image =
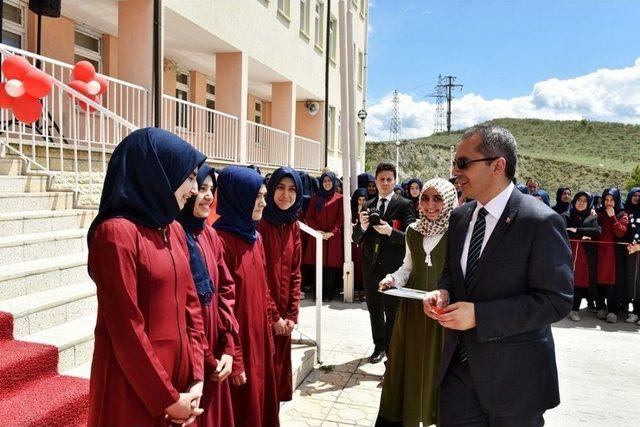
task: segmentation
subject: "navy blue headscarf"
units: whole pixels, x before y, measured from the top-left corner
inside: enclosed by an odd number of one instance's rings
[[[317,180],[309,175],[308,173],[303,171],[298,171],[302,184],[303,195],[302,208],[303,212],[307,212],[310,202],[312,196],[317,190]]]
[[[194,215],[194,211],[196,196],[192,196],[185,204],[177,219],[185,230],[187,246],[189,251],[189,258],[190,266],[195,286],[201,303],[206,305],[211,301],[215,287],[203,257],[197,245],[197,235],[204,229],[205,223],[205,218],[199,218]],[[202,186],[207,177],[211,176],[214,185],[211,191],[215,192],[215,178],[214,169],[204,164],[198,171],[197,179],[198,187]]]
[[[321,211],[325,204],[327,200],[331,198],[334,194],[336,190],[336,175],[332,172],[326,172],[321,175],[319,179],[320,187],[317,193],[318,197],[316,207],[316,212]],[[323,184],[324,177],[329,177],[332,182],[332,186],[330,190],[325,190]]]
[[[365,172],[358,175],[357,180],[358,188],[364,188],[366,189],[368,182],[373,181],[375,182],[375,179],[372,174]]]
[[[256,228],[259,222],[252,219],[252,215],[258,193],[264,182],[264,178],[253,170],[245,167],[229,166],[222,170],[218,176],[217,183],[218,200],[217,205],[217,213],[221,216],[212,226],[217,230],[226,231],[237,235],[252,244],[257,240],[257,233]]]
[[[303,196],[302,182],[298,172],[291,168],[287,167],[281,167],[273,172],[267,184],[267,194],[266,199],[267,205],[264,210],[264,218],[271,223],[278,226],[286,223],[290,223],[297,220],[297,215],[302,206]],[[296,199],[293,205],[286,210],[281,210],[277,205],[274,199],[275,190],[280,182],[284,177],[289,177],[293,179],[296,189]]]
[[[604,200],[607,195],[611,195],[614,200],[614,210],[616,215],[623,210],[623,207],[621,198],[621,194],[618,188],[614,187],[610,187],[612,188],[605,189],[602,194],[602,206],[600,207],[600,211],[605,211]]]
[[[90,226],[87,239],[89,243],[97,226],[108,219],[117,217],[126,218],[138,224],[152,228],[159,228],[170,224],[179,215],[180,209],[174,193],[193,171],[204,163],[206,157],[181,138],[167,131],[156,128],[142,128],[131,133],[114,150],[108,166],[98,214]]]
[[[413,201],[416,205],[419,201],[420,193],[422,189],[423,184],[421,180],[417,178],[413,178],[409,180],[408,180],[406,184],[406,198]],[[410,189],[411,191],[411,185],[415,182],[418,186],[419,194],[416,198],[411,195]]]
[[[633,205],[632,202],[632,198],[635,193],[640,193],[640,187],[634,187],[629,190],[624,206],[628,214],[633,214],[636,218],[640,216],[640,203]]]
[[[366,202],[367,196],[367,192],[365,188],[358,188],[353,192],[350,203],[351,205],[351,211],[353,216],[356,217],[358,214],[358,198],[360,197],[364,197]]]
[[[563,202],[562,200],[562,196],[566,190],[567,190],[571,191],[569,187],[561,187],[557,189],[556,196],[556,203],[553,208],[554,211],[561,215],[565,212],[569,210],[571,205],[570,202]]]

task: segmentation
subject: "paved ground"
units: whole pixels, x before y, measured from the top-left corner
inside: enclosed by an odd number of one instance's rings
[[[620,321],[613,325],[597,320],[594,315],[582,310],[583,321],[576,323],[566,320],[554,325],[561,390],[562,405],[546,414],[546,426],[597,426],[620,427],[640,424],[640,327]],[[364,303],[350,304],[333,302],[323,306],[323,366],[318,366],[294,394],[294,399],[281,408],[282,427],[307,426],[371,426],[376,419],[384,364],[371,365],[366,361],[372,350],[368,313]],[[305,300],[301,309],[299,331],[307,337],[313,338],[315,329],[315,309],[311,302]]]

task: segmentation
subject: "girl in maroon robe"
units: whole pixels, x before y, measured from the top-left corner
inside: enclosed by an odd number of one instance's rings
[[[291,168],[283,167],[274,171],[267,185],[267,203],[263,218],[258,227],[264,245],[267,265],[267,278],[271,296],[276,305],[279,318],[273,329],[275,349],[274,359],[278,397],[279,401],[288,401],[292,399],[291,333],[298,320],[301,278],[301,235],[296,216],[302,205],[302,184],[298,173]]]
[[[274,348],[271,326],[281,320],[270,294],[267,282],[267,271],[262,239],[256,229],[265,205],[266,188],[260,175],[249,168],[229,166],[218,175],[218,201],[217,210],[220,217],[214,224],[223,245],[223,255],[236,286],[235,314],[239,327],[239,335],[235,343],[235,354],[230,382],[235,425],[241,427],[268,427],[279,426],[279,405],[277,396],[273,354]]]
[[[189,256],[184,233],[175,219],[187,199],[197,192],[196,179],[197,168],[205,161],[205,157],[180,138],[161,129],[148,128],[135,131],[122,141],[114,151],[108,166],[99,211],[88,232],[89,252],[89,272],[97,287],[98,308],[90,383],[89,426],[133,425],[140,426],[155,426],[168,425],[170,419],[191,423],[203,411],[197,408],[202,389],[204,349],[203,327],[198,298],[189,267]]]
[[[362,270],[362,256],[361,249],[358,244],[352,242],[352,258],[354,266],[353,268],[354,272],[354,298],[360,301],[364,301],[365,297]],[[351,199],[351,222],[354,227],[359,221],[359,212],[363,209],[367,199],[367,192],[365,188],[357,188],[354,192]]]
[[[206,226],[205,220],[209,215],[215,192],[215,178],[213,169],[203,164],[198,173],[197,178],[199,190],[198,195],[189,199],[178,218],[185,232],[190,258],[190,267],[201,306],[207,347],[205,351],[205,377],[201,408],[206,412],[198,418],[198,425],[205,427],[234,427],[234,422],[228,378],[231,372],[234,350],[234,344],[238,331],[238,327],[233,310],[235,295],[235,286],[223,258],[221,241],[213,228]]]
[[[307,214],[307,225],[323,234],[323,301],[331,301],[336,291],[336,287],[340,277],[340,272],[343,262],[343,243],[342,239],[343,215],[342,195],[336,191],[336,178],[334,173],[327,172],[320,176],[321,187],[317,194],[313,195]],[[303,263],[310,265],[316,265],[315,244],[309,244],[305,251]]]
[[[603,204],[598,213],[598,222],[601,228],[601,233],[598,240],[606,243],[597,245],[597,272],[598,294],[598,318],[604,319],[609,323],[617,323],[618,301],[616,293],[617,265],[622,261],[616,242],[622,241],[626,234],[628,225],[628,217],[622,206],[620,191],[616,188],[611,188],[604,191],[602,195]],[[606,297],[606,309],[604,302]],[[624,249],[621,245],[619,249]]]

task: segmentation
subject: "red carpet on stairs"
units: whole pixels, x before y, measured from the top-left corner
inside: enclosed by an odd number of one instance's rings
[[[87,425],[89,383],[86,379],[57,375],[58,351],[56,347],[13,340],[13,320],[11,314],[0,312],[0,424],[14,426],[74,426]]]

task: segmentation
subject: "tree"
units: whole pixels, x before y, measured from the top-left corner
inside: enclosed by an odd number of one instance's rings
[[[638,164],[633,170],[627,183],[627,188],[630,189],[634,187],[640,187],[640,164]]]

